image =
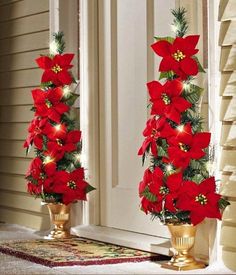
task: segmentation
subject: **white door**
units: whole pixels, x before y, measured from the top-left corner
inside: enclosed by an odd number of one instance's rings
[[[164,237],[168,237],[167,229],[156,220],[154,222],[139,209],[138,184],[142,178],[145,167],[142,167],[141,158],[136,155],[143,140],[142,133],[148,116],[147,105],[148,99],[146,87],[146,82],[158,78],[157,67],[159,61],[149,46],[154,42],[153,36],[166,36],[171,33],[170,26],[172,19],[170,9],[174,7],[175,1],[171,0],[102,0],[99,4],[99,92],[100,114],[100,168],[101,198],[101,225],[125,230]]]

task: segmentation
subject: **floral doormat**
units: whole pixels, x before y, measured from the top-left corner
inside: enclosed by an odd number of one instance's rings
[[[36,239],[38,240],[4,241],[0,241],[0,252],[14,256],[50,267],[62,266],[83,265],[111,264],[129,262],[154,261],[170,259],[166,256],[160,255],[115,245],[82,238],[70,238],[72,239],[56,240],[52,240]]]

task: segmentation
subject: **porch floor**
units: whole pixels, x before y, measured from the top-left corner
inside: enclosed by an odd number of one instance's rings
[[[180,274],[180,272],[177,272],[164,269],[161,268],[159,263],[144,262],[138,263],[128,263],[108,265],[83,266],[63,267],[57,267],[51,268],[38,264],[27,261],[11,256],[0,253],[0,275],[11,274],[20,274],[25,275],[30,274]],[[40,238],[40,232],[30,229],[16,225],[0,224],[0,240],[15,239],[36,239]],[[206,269],[182,272],[181,274],[236,274],[228,269],[221,263],[217,262],[206,268]]]

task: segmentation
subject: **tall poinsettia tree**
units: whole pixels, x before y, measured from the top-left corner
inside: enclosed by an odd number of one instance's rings
[[[70,85],[76,83],[70,70],[74,66],[71,64],[74,54],[68,53],[63,54],[65,46],[63,39],[63,33],[59,32],[54,34],[54,39],[51,45],[49,54],[36,59],[36,62],[43,71],[40,87],[32,90],[34,117],[28,128],[28,136],[24,144],[27,154],[32,146],[34,147],[36,156],[32,161],[26,174],[28,192],[36,197],[40,197],[43,201],[68,204],[80,200],[86,200],[86,194],[94,189],[85,179],[84,169],[81,165],[80,158],[81,149],[82,145],[81,134],[77,120],[72,115],[73,104],[79,96],[71,90]]]
[[[187,223],[196,225],[206,218],[216,218],[221,219],[221,211],[229,203],[216,192],[215,178],[208,173],[207,166],[209,155],[210,132],[202,132],[202,119],[199,113],[199,102],[203,89],[194,83],[194,78],[200,72],[204,71],[197,58],[198,49],[196,48],[200,35],[193,35],[185,36],[188,26],[185,17],[186,12],[184,8],[171,11],[174,17],[173,26],[177,37],[155,37],[156,41],[151,47],[156,54],[161,57],[159,69],[161,81],[152,81],[147,84],[150,99],[151,117],[147,122],[146,127],[143,132],[144,140],[138,154],[142,156],[143,162],[149,155],[151,164],[145,171],[143,178],[139,185],[139,193],[141,200],[141,209],[146,213],[158,218],[164,223]]]

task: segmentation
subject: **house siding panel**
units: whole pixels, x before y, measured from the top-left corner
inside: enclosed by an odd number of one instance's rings
[[[23,147],[24,139],[26,138],[28,125],[33,117],[33,112],[29,111],[32,107],[31,90],[39,85],[42,72],[37,66],[34,60],[41,54],[48,52],[49,30],[49,0],[31,1],[33,0],[7,1],[0,0],[0,26],[1,30],[0,39],[0,94],[1,98],[0,107],[0,209],[0,221],[20,224],[37,229],[43,229],[48,228],[48,215],[47,209],[40,204],[40,200],[36,200],[26,192],[26,183],[24,176],[34,155],[32,151],[27,157]]]

